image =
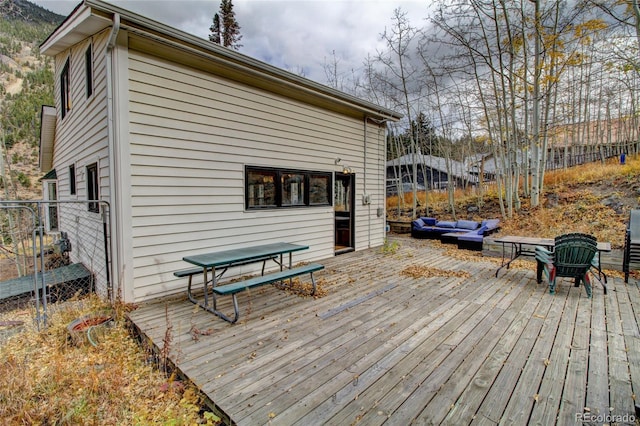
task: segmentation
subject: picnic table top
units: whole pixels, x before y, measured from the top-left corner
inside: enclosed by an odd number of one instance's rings
[[[228,265],[238,262],[265,257],[264,256],[285,254],[308,249],[308,246],[281,242],[273,243],[242,248],[206,253],[183,257],[184,261],[206,268]]]
[[[519,236],[507,235],[494,239],[494,242],[498,243],[502,243],[534,245],[539,245],[547,247],[553,247],[555,244],[555,239],[551,238],[530,237],[524,236]],[[611,251],[611,242],[603,242],[597,241],[597,247],[598,251]]]

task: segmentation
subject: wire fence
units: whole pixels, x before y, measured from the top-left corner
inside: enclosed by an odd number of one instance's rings
[[[109,204],[101,201],[0,201],[0,323],[11,323],[11,314],[17,310],[32,309],[39,327],[46,326],[48,312],[56,307],[59,302],[81,297],[91,293],[98,293],[101,297],[113,300],[114,296],[111,281]]]

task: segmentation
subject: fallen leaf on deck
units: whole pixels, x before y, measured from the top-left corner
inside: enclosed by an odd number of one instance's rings
[[[414,278],[427,278],[436,276],[451,277],[456,277],[467,278],[471,276],[468,272],[460,271],[456,271],[444,270],[436,268],[432,268],[420,265],[411,265],[406,268],[399,274],[406,276]]]

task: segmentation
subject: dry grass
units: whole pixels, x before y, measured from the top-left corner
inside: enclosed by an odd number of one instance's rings
[[[636,158],[629,158],[625,165],[620,165],[615,159],[611,160],[604,164],[600,163],[593,163],[581,166],[573,167],[566,170],[554,171],[545,173],[545,187],[552,188],[558,189],[564,187],[571,187],[576,185],[591,184],[596,184],[614,179],[635,180],[640,176],[640,159]]]
[[[95,296],[78,301],[65,303],[64,309],[56,309],[50,313],[49,327],[39,332],[32,324],[33,312],[19,311],[4,314],[2,319],[19,318],[24,322],[23,328],[2,342],[0,349],[0,414],[4,424],[168,424],[176,425],[215,424],[218,420],[213,414],[201,411],[203,404],[196,389],[169,376],[154,366],[150,355],[130,333],[124,320],[125,308],[120,306],[110,311],[115,319],[114,325],[93,336],[94,346],[88,343],[80,345],[72,344],[66,327],[71,321],[84,315],[110,309]]]
[[[445,191],[417,191],[417,205],[423,207],[444,204],[448,203],[448,193]],[[391,212],[397,210],[398,204],[401,198],[400,195],[395,195],[386,197],[386,206],[388,211]],[[402,194],[402,199],[401,208],[411,208],[412,204],[413,192],[406,192]],[[456,189],[454,192],[454,199],[465,199],[473,196],[473,190],[468,190]]]

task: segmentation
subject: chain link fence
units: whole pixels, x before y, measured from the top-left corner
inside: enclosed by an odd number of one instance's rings
[[[0,201],[0,322],[11,322],[11,313],[17,310],[32,309],[38,326],[46,326],[47,312],[61,302],[93,293],[110,300],[114,298],[111,281],[109,204],[101,201]]]

